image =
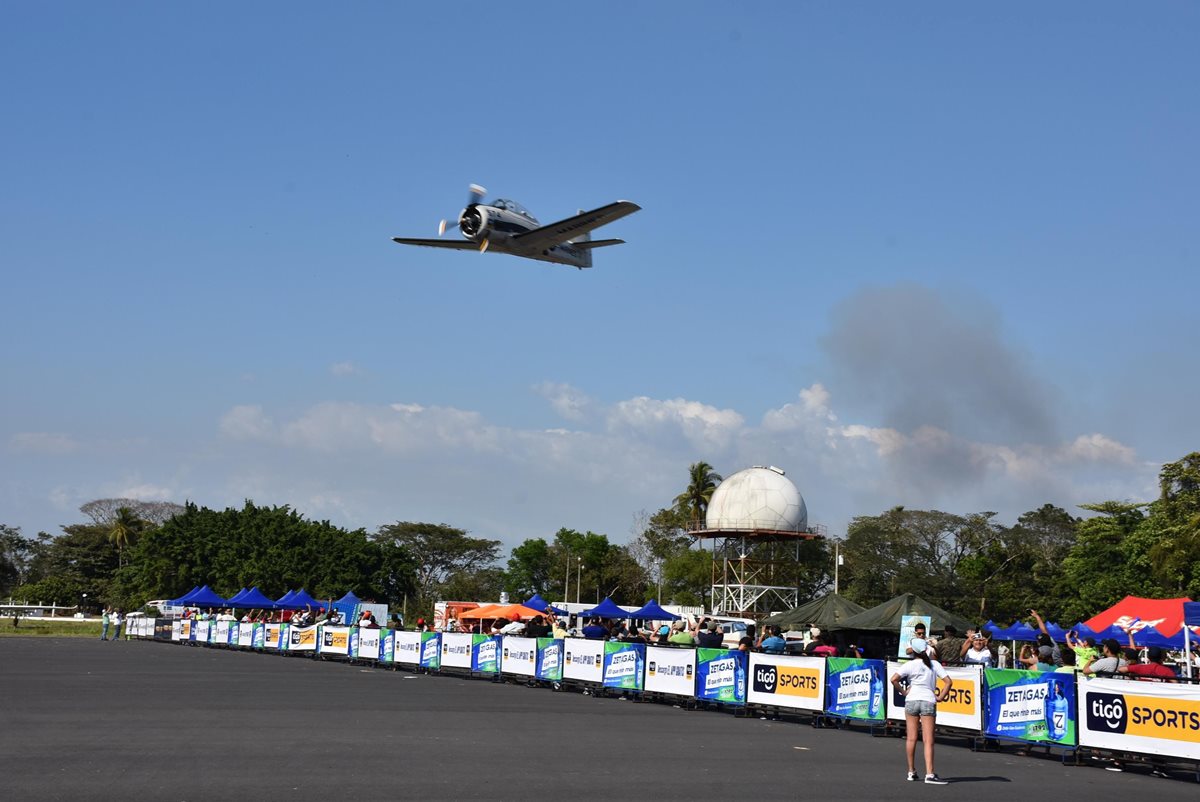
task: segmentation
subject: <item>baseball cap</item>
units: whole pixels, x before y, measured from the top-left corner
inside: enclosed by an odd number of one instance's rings
[[[914,652],[922,652],[926,651],[928,645],[926,640],[919,638],[912,638],[909,645]]]
[[[1049,646],[1042,645],[1038,649],[1038,654],[1039,658],[1043,658],[1048,659],[1053,656],[1053,649]]]

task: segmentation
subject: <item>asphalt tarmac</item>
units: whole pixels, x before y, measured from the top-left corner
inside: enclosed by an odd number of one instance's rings
[[[302,658],[146,642],[102,642],[90,639],[6,638],[0,642],[0,801],[177,800],[311,800],[469,799],[518,800],[659,799],[663,800],[906,799],[1004,800],[1106,798],[1200,799],[1200,788],[1187,771],[1162,780],[1136,768],[1120,774],[1007,752],[973,752],[962,738],[939,739],[936,770],[951,783],[943,787],[906,782],[902,739],[872,736],[864,729],[813,729],[805,719],[776,721],[507,684],[357,666]]]

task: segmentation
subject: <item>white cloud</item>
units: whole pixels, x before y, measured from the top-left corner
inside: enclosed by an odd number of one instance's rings
[[[128,498],[143,501],[171,501],[177,498],[176,491],[171,488],[145,483],[141,483],[124,488],[114,495],[118,498]]]
[[[262,407],[257,405],[240,405],[232,408],[219,420],[218,428],[222,435],[234,440],[266,440],[272,438],[276,432],[272,421],[264,412]]]
[[[582,421],[586,419],[592,404],[587,395],[569,384],[548,382],[543,382],[533,387],[534,391],[550,402],[552,409],[563,418],[572,421]]]
[[[363,373],[362,369],[357,366],[353,363],[348,361],[334,363],[330,368],[332,375],[342,377],[356,375]]]
[[[10,449],[16,452],[21,453],[48,455],[64,455],[76,452],[80,447],[79,442],[69,435],[62,433],[38,432],[23,432],[12,435],[9,442]]]

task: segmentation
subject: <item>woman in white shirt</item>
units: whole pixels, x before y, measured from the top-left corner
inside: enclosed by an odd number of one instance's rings
[[[927,641],[915,637],[909,642],[914,658],[903,665],[891,678],[892,685],[905,697],[907,776],[907,781],[916,781],[915,760],[916,744],[919,732],[924,742],[924,758],[926,770],[924,782],[928,784],[947,784],[934,771],[934,734],[937,702],[948,699],[953,682],[940,662],[929,658]]]
[[[968,643],[968,647],[963,654],[962,663],[969,665],[981,665],[985,668],[993,668],[993,659],[992,654],[987,645],[987,638],[981,633],[975,633]]]

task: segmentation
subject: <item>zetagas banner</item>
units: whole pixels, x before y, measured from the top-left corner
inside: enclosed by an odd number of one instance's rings
[[[1012,669],[986,669],[985,674],[987,689],[986,722],[985,733],[992,736],[1018,739],[1031,742],[1053,743],[1074,746],[1077,741],[1076,679],[1074,672],[1040,672]]]
[[[885,719],[884,676],[886,668],[884,661],[855,658],[827,657],[826,712],[832,715],[868,720],[881,721]]]

